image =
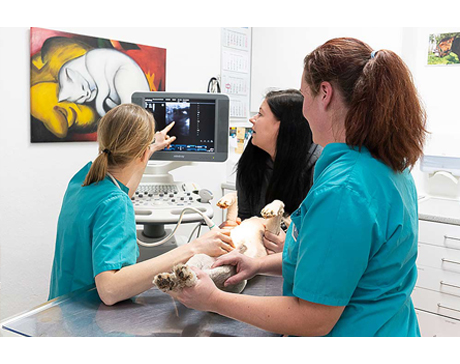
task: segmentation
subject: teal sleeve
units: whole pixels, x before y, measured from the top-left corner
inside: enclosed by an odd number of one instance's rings
[[[118,270],[125,266],[135,264],[138,256],[138,250],[136,236],[136,229],[134,215],[134,211],[128,197],[121,194],[117,194],[104,201],[97,209],[93,227],[92,248],[93,272],[94,277],[105,271],[112,270]]]
[[[308,204],[306,212],[302,218],[298,240],[299,246],[293,284],[293,294],[301,299],[321,304],[333,306],[345,306],[349,301],[367,267],[374,232],[376,223],[369,203],[354,191],[345,187],[338,187],[325,191],[316,191],[308,198]]]

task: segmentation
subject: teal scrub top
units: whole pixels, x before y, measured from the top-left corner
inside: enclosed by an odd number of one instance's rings
[[[95,277],[100,273],[110,270],[117,270],[136,263],[139,253],[137,242],[135,218],[133,205],[128,195],[129,189],[118,181],[119,189],[108,176],[102,181],[82,188],[83,183],[92,163],[90,162],[77,173],[70,181],[64,197],[58,222],[56,244],[50,285],[49,300],[95,283]]]
[[[345,306],[342,315],[328,336],[421,336],[414,308],[410,297],[417,278],[416,264],[418,232],[417,192],[411,174],[406,170],[402,173],[396,173],[383,163],[373,157],[364,146],[360,150],[341,143],[334,143],[326,145],[315,167],[313,187],[299,208],[291,216],[292,222],[287,233],[283,255],[283,294],[319,304],[334,306]]]

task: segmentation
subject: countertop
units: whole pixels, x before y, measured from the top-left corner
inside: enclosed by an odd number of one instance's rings
[[[422,220],[449,224],[460,225],[460,201],[452,199],[437,197],[426,196],[418,200],[418,207],[419,219]]]

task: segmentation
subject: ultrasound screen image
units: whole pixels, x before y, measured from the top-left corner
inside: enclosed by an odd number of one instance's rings
[[[163,151],[203,152],[215,152],[215,124],[214,124],[216,109],[215,101],[204,100],[165,98],[147,98],[144,105],[147,110],[153,113],[155,119],[156,131],[161,130],[175,120],[175,125],[168,134],[172,136],[176,136],[176,139],[169,149]]]
[[[189,136],[190,132],[190,103],[167,103],[166,108],[165,121],[167,126],[174,121],[175,121],[174,131],[176,136]]]

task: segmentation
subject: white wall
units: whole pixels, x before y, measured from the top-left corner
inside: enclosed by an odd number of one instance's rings
[[[53,254],[56,224],[62,198],[68,180],[83,164],[94,158],[97,148],[95,143],[30,144],[29,75],[29,32],[27,28],[0,29],[0,123],[1,127],[0,142],[0,320],[46,301]],[[459,97],[460,66],[444,67],[426,67],[426,53],[429,33],[459,31],[458,28],[253,28],[252,92],[251,111],[257,111],[267,87],[288,88],[299,88],[305,54],[330,38],[341,36],[352,36],[363,40],[375,49],[384,48],[390,49],[401,55],[410,68],[427,107],[431,137],[446,141],[437,143],[430,142],[426,149],[439,154],[460,153],[460,116],[455,112]],[[209,78],[220,72],[220,28],[58,28],[60,30],[167,48],[167,66],[166,87],[168,91],[205,92]],[[214,195],[219,196],[221,182],[227,179],[226,165],[221,164],[203,164],[196,167],[188,167],[172,172],[177,180],[192,180],[213,191]],[[413,172],[418,188],[423,191],[423,176],[416,167]],[[219,222],[220,212],[215,211],[215,220]]]
[[[430,28],[403,28],[403,58],[411,70],[414,80],[427,112],[427,128],[430,133],[427,137],[424,153],[428,155],[434,155],[460,157],[460,114],[456,112],[456,107],[460,101],[460,65],[435,65],[427,66],[427,59],[429,34],[455,32],[460,32],[460,27],[432,27]],[[428,175],[420,171],[419,164],[411,171],[415,179],[419,194],[424,195],[430,190]]]
[[[414,73],[415,80],[422,98],[425,102],[428,115],[428,127],[431,133],[426,149],[427,154],[446,155],[460,157],[460,115],[456,110],[460,100],[460,65],[435,65],[427,66],[428,35],[434,33],[460,32],[460,27],[445,28],[410,28],[405,31],[407,35],[405,42],[409,47],[412,46],[411,54],[405,53],[405,57]]]
[[[0,195],[0,320],[46,302],[55,241],[56,225],[62,199],[68,181],[81,167],[97,155],[97,142],[30,144],[29,69],[29,28],[0,28],[0,126]],[[167,48],[166,91],[206,92],[209,79],[220,72],[220,28],[55,28],[58,30],[165,48]],[[198,166],[180,169],[173,172],[176,180],[191,180],[211,190],[217,198],[221,194],[220,183],[226,179],[226,165],[218,163],[203,163]],[[216,222],[220,222],[221,213],[215,210]]]
[[[444,66],[427,66],[428,36],[432,33],[460,32],[460,28],[404,28],[400,27],[388,28],[343,28],[253,28],[251,111],[256,112],[268,88],[299,88],[304,57],[318,46],[331,38],[348,36],[357,38],[367,43],[374,49],[390,49],[402,57],[410,69],[427,111],[429,135],[425,149],[426,154],[446,155],[460,157],[460,114],[456,112],[456,106],[460,100],[460,65]],[[420,195],[424,195],[426,191],[427,176],[420,171],[418,163],[412,171]]]
[[[402,28],[332,28],[253,28],[252,68],[251,111],[257,112],[260,104],[268,88],[299,88],[303,69],[303,61],[306,55],[328,40],[337,37],[355,37],[367,43],[374,49],[384,48],[394,50],[397,54],[401,54]]]

